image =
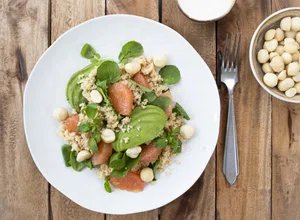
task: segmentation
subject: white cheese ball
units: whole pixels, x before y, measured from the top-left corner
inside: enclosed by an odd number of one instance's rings
[[[291,63],[292,61],[292,55],[289,53],[286,52],[281,55],[281,56],[285,65],[287,65]]]
[[[300,93],[300,82],[297,82],[294,86],[294,87],[297,91],[297,93]]]
[[[273,71],[273,70],[270,65],[270,63],[265,63],[262,65],[262,69],[264,73],[272,73]]]
[[[292,88],[288,89],[286,92],[285,90],[285,95],[290,98],[294,97],[297,93],[297,89],[295,88]]]
[[[156,67],[163,68],[166,64],[167,66],[167,57],[163,54],[159,54],[161,55],[157,55],[153,56],[153,62]]]
[[[296,31],[286,31],[285,33],[285,37],[288,38],[295,38],[297,33]]]
[[[126,150],[126,155],[131,158],[137,158],[140,153],[141,153],[142,149],[140,146],[135,147],[131,148],[130,148]]]
[[[92,155],[89,151],[85,150],[80,151],[77,155],[76,159],[79,163],[80,162],[84,161],[92,157]]]
[[[286,69],[287,70],[287,74],[290,76],[294,76],[299,74],[300,68],[299,63],[297,62],[293,62],[289,64]]]
[[[290,31],[291,29],[292,21],[291,17],[286,17],[282,19],[280,23],[280,28],[284,31]]]
[[[280,91],[284,91],[284,92],[293,87],[295,83],[293,80],[294,79],[288,78],[285,79],[281,81],[280,80],[278,84],[278,88]]]
[[[132,63],[127,63],[125,66],[125,71],[130,74],[132,75],[140,71],[141,70],[141,66],[140,63],[136,62],[130,62]]]
[[[284,38],[284,33],[282,29],[281,28],[277,28],[275,34],[274,39],[275,39],[279,42],[283,40]]]
[[[269,54],[267,50],[265,49],[261,49],[258,53],[257,58],[259,63],[263,63],[261,64],[268,62],[269,58]]]
[[[193,137],[194,133],[195,133],[195,129],[191,126],[187,124],[186,124],[182,126],[181,125],[180,131],[180,135],[183,139],[187,140]]]
[[[300,18],[298,17],[293,17],[291,20],[291,29],[294,31],[300,31]]]
[[[63,121],[67,119],[68,117],[68,111],[64,108],[56,108],[53,113],[53,117],[58,121]]]
[[[114,131],[110,129],[104,129],[101,134],[101,139],[106,143],[113,143],[111,142],[115,141],[115,137],[116,139]]]
[[[278,82],[278,80],[277,76],[273,73],[268,73],[264,75],[263,80],[264,82],[267,86],[272,88],[276,86]]]
[[[92,90],[90,93],[91,101],[94,103],[101,103],[103,99],[103,98],[99,91],[95,90]]]
[[[284,46],[283,45],[279,45],[276,49],[275,52],[276,52],[280,55],[282,55],[284,52]]]
[[[275,36],[276,30],[275,29],[271,29],[267,31],[265,35],[265,40],[267,41],[272,40]]]
[[[284,70],[284,66],[285,68],[283,60],[281,56],[275,56],[270,63],[271,68],[276,72],[282,72],[280,71]]]
[[[277,75],[279,81],[280,80],[284,80],[286,77],[286,70],[284,70]]]
[[[147,182],[151,182],[154,178],[154,174],[152,169],[148,167],[146,167],[142,169],[140,173],[140,177],[142,181]]]
[[[269,52],[275,51],[278,45],[278,41],[274,39],[273,39],[269,41],[265,41],[263,48],[267,50]]]

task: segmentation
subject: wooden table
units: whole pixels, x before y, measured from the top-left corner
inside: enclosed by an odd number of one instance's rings
[[[248,58],[248,50],[251,37],[258,24],[272,12],[285,7],[300,6],[299,0],[238,0],[230,14],[218,22],[202,24],[189,20],[179,10],[175,0],[0,0],[0,79],[1,83],[0,94],[0,220],[19,219],[25,220],[40,219],[65,220],[69,219],[146,220],[158,219],[171,220],[196,219],[247,220],[259,219],[300,220],[300,105],[285,103],[268,95],[257,83],[251,73]],[[28,73],[30,73],[35,63],[42,54],[63,32],[80,23],[91,18],[116,13],[137,14],[164,23],[177,31],[189,41],[205,60],[214,74],[216,70],[216,51],[220,49],[227,32],[242,32],[240,81],[235,91],[235,98],[240,164],[240,174],[235,185],[231,187],[227,184],[222,173],[222,166],[228,99],[224,85],[220,88],[221,106],[222,104],[220,134],[216,150],[202,176],[187,193],[162,208],[160,213],[156,210],[132,215],[122,216],[108,215],[92,212],[78,206],[48,184],[36,167],[27,148],[23,127],[22,107],[22,97],[26,80],[21,81],[19,63],[21,62],[16,53],[17,47],[22,52]]]

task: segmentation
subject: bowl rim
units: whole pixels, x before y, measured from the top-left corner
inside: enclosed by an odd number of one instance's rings
[[[274,17],[277,15],[287,11],[298,10],[300,11],[300,7],[288,7],[290,8],[285,8],[277,11],[273,13],[263,20],[256,29],[253,35],[250,43],[249,52],[249,60],[252,73],[254,76],[257,82],[261,85],[263,89],[273,96],[280,100],[292,103],[300,103],[300,98],[299,100],[291,99],[287,97],[284,97],[279,95],[274,92],[261,81],[258,77],[255,70],[252,58],[252,52],[254,48],[254,41],[259,31],[266,22],[273,17]]]

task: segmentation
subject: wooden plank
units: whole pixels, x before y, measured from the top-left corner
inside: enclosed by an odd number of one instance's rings
[[[75,26],[87,20],[95,17],[100,16],[105,14],[105,1],[103,0],[90,1],[82,0],[67,0],[63,1],[57,0],[52,0],[51,29],[51,42],[54,42],[62,33]],[[54,219],[65,219],[63,220],[72,219],[72,220],[79,219],[88,219],[90,220],[95,219],[99,220],[104,219],[104,214],[93,212],[83,208],[73,202],[59,192],[55,188],[51,187],[51,202],[50,200],[51,214]]]
[[[21,77],[18,58],[16,51],[18,47],[23,55],[26,66],[26,72],[30,73],[35,63],[47,47],[47,36],[48,0],[15,1],[3,0],[0,3],[0,19],[1,23],[0,36],[0,79],[1,83],[0,92],[0,153],[1,157],[0,164],[0,219],[48,219],[48,208],[47,204],[48,200],[48,184],[36,167],[29,152],[26,142],[23,126],[23,105],[22,100],[23,92],[26,80],[21,82]],[[30,38],[30,43],[27,42]]]
[[[107,14],[114,14],[118,13],[127,14],[132,14],[141,16],[149,18],[158,21],[158,1],[156,0],[147,1],[133,0],[107,0]],[[153,220],[158,219],[158,211],[156,210],[151,210],[153,211],[149,211],[141,213],[129,215],[107,215],[107,220],[142,220],[140,219],[147,220]]]
[[[271,117],[271,97],[261,88],[252,75],[250,68],[248,55],[249,43],[253,33],[258,25],[271,11],[271,1],[257,0],[250,1],[238,0],[230,14],[218,22],[218,49],[221,49],[227,33],[233,33],[242,32],[242,38],[239,74],[240,78],[239,84],[235,87],[235,111],[237,126],[237,132],[239,149],[240,169],[240,173],[235,184],[231,187],[228,185],[222,172],[223,162],[223,153],[227,116],[227,104],[228,100],[227,91],[224,87],[221,90],[221,126],[219,140],[217,150],[217,219],[267,219],[271,219]]]
[[[300,126],[300,106],[296,104],[289,104],[272,97],[272,174],[272,215],[273,219],[280,220],[300,219],[300,211],[299,207],[300,201],[300,155],[300,132],[299,134]],[[299,0],[272,0],[272,10],[273,12],[286,7],[292,7],[299,6]]]
[[[201,177],[188,192],[169,204],[162,208],[161,213],[161,219],[165,220],[174,219],[203,219],[208,220],[215,219],[215,156],[214,154]],[[216,42],[215,23],[202,24],[192,21],[183,15],[177,6],[177,1],[173,0],[163,0],[162,5],[162,22],[175,30],[188,40],[199,53],[209,66],[212,72],[215,73],[216,61],[215,63],[216,51]]]

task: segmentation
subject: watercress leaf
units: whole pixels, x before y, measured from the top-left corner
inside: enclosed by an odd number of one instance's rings
[[[103,81],[106,80],[107,84],[111,84],[116,82],[119,80],[120,76],[120,70],[118,65],[116,62],[108,60],[105,60],[97,69],[97,78],[99,81]]]
[[[158,167],[160,163],[160,159],[158,159],[153,163],[154,164],[150,163],[149,167],[152,168],[154,176],[153,182],[154,181],[156,181],[157,180],[156,175]]]
[[[87,132],[91,131],[93,127],[92,123],[88,122],[81,122],[78,126],[78,131],[81,133]]]
[[[168,106],[171,100],[169,97],[167,97],[161,96],[163,97],[159,97],[154,100],[149,104],[157,106],[164,110],[166,110],[166,109]]]
[[[91,64],[92,63],[94,63],[98,62],[98,59],[97,58],[94,58],[90,59]]]
[[[142,45],[139,43],[135,41],[130,41],[123,45],[123,46],[121,51],[118,57],[120,62],[124,63],[124,61],[128,62],[128,60],[126,59],[130,58],[137,57],[143,54],[144,51]]]
[[[109,179],[107,178],[105,178],[104,187],[105,191],[109,193],[113,192],[112,191],[109,181]]]
[[[89,44],[85,44],[82,48],[80,53],[82,57],[86,58],[87,59],[92,59],[96,53],[95,49]]]
[[[177,135],[180,131],[180,127],[176,127],[176,128],[172,130],[172,134],[175,135]]]
[[[178,138],[174,138],[172,141],[172,142],[169,143],[175,154],[177,154],[181,152],[182,148],[182,143]]]
[[[99,53],[97,53],[93,56],[95,57],[93,58],[100,59],[100,57],[101,57]]]
[[[72,147],[69,145],[66,144],[62,146],[62,152],[65,165],[65,166],[69,167],[70,165],[69,163],[70,159],[70,155]]]
[[[88,142],[88,144],[90,148],[93,153],[97,153],[98,152],[98,148],[97,143],[94,137],[91,137]]]
[[[98,127],[102,127],[103,125],[103,120],[100,118],[95,118],[93,121],[94,126],[97,128]]]
[[[124,153],[118,152],[116,153],[115,153],[110,157],[109,162],[109,166],[114,169],[116,170],[120,170],[126,166],[126,154]]]
[[[86,115],[89,117],[87,118],[93,119],[94,119],[94,118],[96,115],[98,111],[98,107],[97,104],[93,103],[89,104],[88,104],[85,109]]]
[[[111,174],[111,175],[115,177],[122,178],[126,176],[129,170],[131,170],[133,166],[135,166],[138,162],[141,156],[141,153],[138,157],[133,159],[128,157],[126,159],[126,163],[125,167],[120,170],[116,170],[114,169]]]
[[[157,98],[154,92],[152,91],[150,92],[145,92],[143,95],[143,99],[147,99],[150,104],[152,102]]]
[[[189,120],[190,120],[190,118],[186,112],[181,105],[177,102],[175,105],[175,106],[172,111],[176,113],[178,115],[184,116],[183,117],[184,119]]]
[[[152,92],[152,90],[141,85],[130,79],[128,79],[129,82],[137,86],[144,92]]]
[[[97,133],[93,135],[93,137],[97,143],[99,143],[101,139],[101,137],[100,133]]]
[[[71,151],[70,155],[70,159],[69,163],[72,167],[74,170],[79,172],[85,168],[85,164],[84,164],[81,162],[77,162],[76,157],[77,157],[77,153],[75,151]]]
[[[159,137],[155,139],[154,139],[153,143],[156,148],[161,149],[167,146],[168,142],[168,139],[164,136],[160,136],[162,137]]]
[[[93,168],[93,166],[91,158],[87,160],[86,160],[80,163],[82,163],[86,166],[84,167],[88,167],[91,171]]]
[[[175,84],[180,81],[181,78],[179,69],[176,66],[172,65],[166,65],[166,66],[162,68],[159,72],[159,73],[163,79],[163,82],[167,84]]]
[[[130,61],[129,60],[125,58],[125,60],[124,58],[121,62],[120,60],[120,63],[125,64],[126,64]]]

